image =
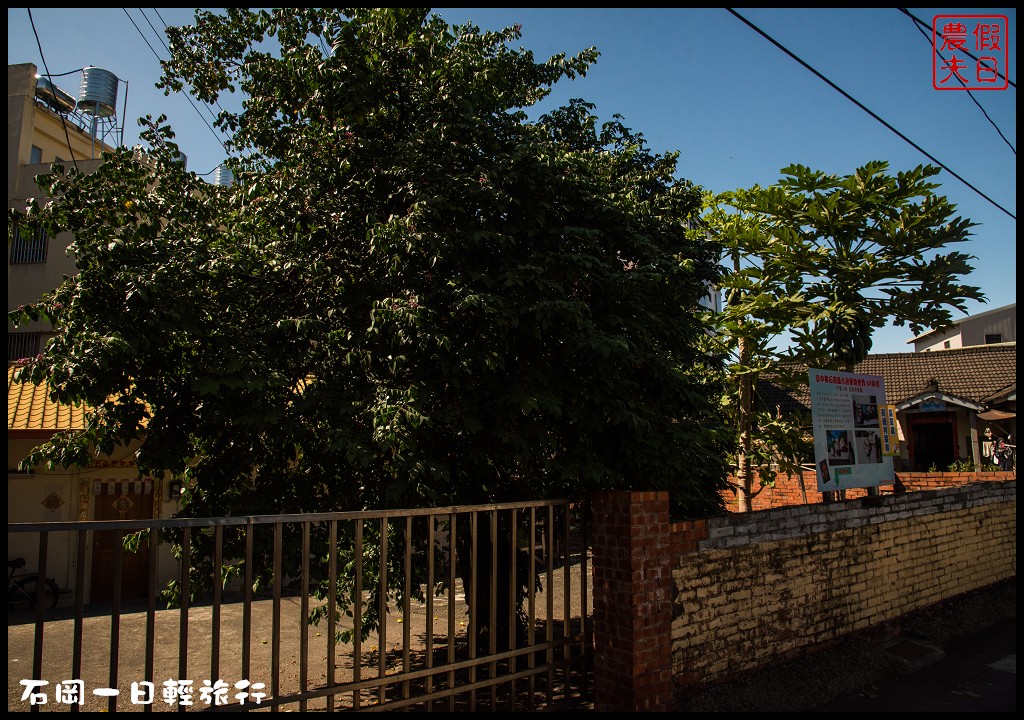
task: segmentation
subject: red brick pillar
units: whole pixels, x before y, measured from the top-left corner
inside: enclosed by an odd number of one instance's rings
[[[595,711],[672,711],[671,631],[672,615],[669,497],[667,492],[600,491],[594,495],[592,505],[594,604],[593,619],[595,652],[594,665]]]

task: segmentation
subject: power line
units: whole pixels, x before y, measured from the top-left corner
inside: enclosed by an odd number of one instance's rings
[[[975,97],[964,81],[957,72],[953,73],[959,83],[963,86],[971,100],[973,101],[1006,144],[1010,147],[1011,151],[1016,155],[1016,151],[1012,144],[1009,142],[1001,130],[991,118]],[[919,20],[915,27],[926,41],[932,46],[935,53],[939,58],[945,60],[938,48],[934,48],[934,44],[920,26]],[[901,11],[916,21],[917,19],[904,9],[900,8]]]
[[[46,72],[47,80],[53,87],[52,76],[49,72],[38,34],[30,8],[26,8],[30,22],[35,38],[40,55],[40,58]],[[64,116],[58,113],[61,121],[72,162],[77,172],[78,169],[77,164],[67,128],[67,124]]]
[[[934,162],[994,206],[1015,220],[1016,216],[990,198],[977,188],[918,145],[853,97],[762,30],[731,8],[725,9],[732,14],[829,85],[834,89],[874,118],[888,129]]]
[[[918,25],[925,28],[932,30],[932,26],[929,25],[909,12],[906,8],[896,8],[901,12],[906,15]],[[1016,89],[1016,84],[1008,79],[1007,77],[996,71],[997,76],[1007,81],[1007,83]],[[970,57],[976,61],[979,59],[962,47],[960,49],[969,57]],[[946,39],[945,35],[943,33],[936,31],[939,37]]]
[[[61,77],[73,74],[82,72],[85,68],[80,68],[62,73],[48,73],[47,76],[48,78],[53,77]],[[37,41],[38,43],[38,36]]]
[[[145,12],[142,8],[138,8],[140,13],[152,30],[154,34],[159,40],[170,56],[171,54],[170,48],[167,45],[160,33],[151,22]],[[203,102],[203,106],[207,111],[212,119],[216,122],[216,116],[207,104]]]
[[[160,20],[160,21],[164,26],[165,34],[168,27],[167,22],[163,19],[159,12],[157,8],[153,8],[154,12]],[[168,51],[169,56],[172,56],[172,54],[169,47],[160,35],[160,33],[154,28],[154,32],[161,40],[161,42]],[[219,100],[215,100],[216,106],[223,112],[227,111],[220,105]],[[144,18],[146,13],[144,13],[140,7],[140,12],[142,12]],[[213,115],[212,110],[210,110],[211,116]],[[148,23],[150,21],[146,18]],[[152,24],[149,25],[153,28]]]
[[[223,142],[214,129],[209,123],[206,118],[193,102],[187,93],[182,93],[183,95],[212,133],[227,154],[229,152]],[[122,8],[126,15],[130,21],[159,62],[162,61],[159,55],[154,49],[126,9]]]

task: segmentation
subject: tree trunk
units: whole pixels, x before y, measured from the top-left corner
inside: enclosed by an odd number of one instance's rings
[[[748,512],[752,509],[751,504],[752,482],[750,460],[752,437],[752,410],[753,376],[741,371],[748,366],[750,358],[749,341],[740,336],[738,348],[741,372],[739,384],[739,445],[737,457],[737,478],[738,490],[737,499],[739,512]]]
[[[495,536],[492,537],[492,513],[480,511],[477,515],[476,540],[474,548],[472,528],[468,522],[461,523],[457,537],[457,571],[462,581],[469,613],[466,637],[470,643],[475,642],[472,634],[475,630],[476,656],[509,650],[514,642],[516,647],[524,647],[527,635],[522,603],[526,595],[528,572],[534,571],[532,554],[517,547],[515,573],[510,566],[510,557],[517,534],[506,513],[499,513]]]

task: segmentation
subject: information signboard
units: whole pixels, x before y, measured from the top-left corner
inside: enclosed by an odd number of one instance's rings
[[[809,382],[818,488],[822,493],[852,488],[876,487],[894,482],[893,458],[898,452],[895,424],[895,408],[886,403],[883,377],[828,370],[809,369]]]

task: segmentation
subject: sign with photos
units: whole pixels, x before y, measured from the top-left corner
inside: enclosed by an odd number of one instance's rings
[[[829,492],[851,488],[875,487],[894,482],[893,456],[900,453],[894,406],[886,404],[883,377],[828,370],[809,369],[809,379],[818,491]]]

